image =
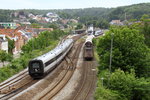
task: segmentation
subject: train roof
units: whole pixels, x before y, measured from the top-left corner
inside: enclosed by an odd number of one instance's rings
[[[51,55],[52,58],[57,55],[67,46],[72,42],[73,42],[73,39],[66,39],[65,41],[52,50],[47,53],[40,56],[34,59],[35,61],[35,59],[38,60],[44,60],[50,57]]]
[[[85,43],[87,42],[91,42],[92,44],[92,40],[94,37],[94,35],[89,35],[86,40]]]

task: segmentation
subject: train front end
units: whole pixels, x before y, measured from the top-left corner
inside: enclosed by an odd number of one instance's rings
[[[94,55],[93,52],[93,46],[92,39],[95,37],[93,35],[89,35],[86,40],[84,46],[84,59],[87,60],[93,60]]]
[[[42,78],[44,75],[44,66],[42,61],[40,60],[32,60],[30,61],[28,67],[29,65],[28,69],[29,75],[33,78]]]
[[[87,60],[92,60],[93,58],[93,44],[92,43],[88,41],[88,42],[85,43],[84,50],[84,59]]]

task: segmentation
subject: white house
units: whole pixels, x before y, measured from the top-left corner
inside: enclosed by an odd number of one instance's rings
[[[7,52],[8,54],[8,42],[5,35],[0,35],[0,50],[3,50]]]

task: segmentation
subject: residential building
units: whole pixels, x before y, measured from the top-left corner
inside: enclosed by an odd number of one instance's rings
[[[53,31],[53,28],[29,28],[26,30],[30,31],[29,30],[33,32],[35,36],[35,33],[37,35],[41,33],[39,32],[48,31]]]
[[[123,25],[123,23],[119,20],[113,20],[109,23],[112,25]]]
[[[0,35],[0,50],[3,50],[7,52],[8,54],[8,42],[5,35]]]
[[[16,29],[0,29],[0,33],[1,35],[5,35],[6,36],[12,40],[16,41],[15,42],[15,47],[13,51],[14,55],[15,54],[21,51],[21,48],[25,43],[24,37],[21,32],[20,32]],[[7,44],[6,42],[5,44]]]
[[[0,29],[0,35],[3,35],[0,37],[4,36],[3,37],[0,41],[2,42],[0,42],[1,44],[3,49],[8,51],[8,49],[6,49],[6,45],[7,45],[9,44],[5,42],[5,38],[6,36],[12,40],[16,41],[15,42],[15,47],[13,51],[13,55],[14,54],[21,52],[21,47],[28,42],[31,38],[39,36],[37,35],[41,33],[39,32],[48,31],[53,31],[53,28],[27,28],[26,26],[22,27],[20,27],[22,26],[18,27],[15,29]]]
[[[61,22],[62,24],[66,24],[70,21],[67,19],[62,19]]]
[[[16,24],[17,23],[9,22],[0,22],[0,28],[6,28],[15,29],[17,27]]]
[[[59,16],[57,14],[50,12],[46,14],[48,17],[53,18],[57,18]]]
[[[31,13],[29,14],[28,15],[29,18],[34,18],[36,16]]]
[[[69,20],[74,23],[78,23],[78,20],[72,19]]]

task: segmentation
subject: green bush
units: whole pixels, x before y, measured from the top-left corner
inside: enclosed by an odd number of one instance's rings
[[[133,90],[133,95],[132,100],[150,100],[150,77],[149,79],[141,78],[139,79],[137,79]]]
[[[123,70],[118,69],[110,75],[109,71],[107,70],[100,71],[98,78],[98,86],[95,93],[95,99],[98,100],[148,100],[150,99],[149,94],[150,96],[150,79],[141,78],[137,78],[136,79],[134,70],[130,70],[132,71],[130,73],[122,71]],[[103,77],[104,78],[103,83],[101,79],[101,78]]]
[[[94,98],[95,96],[95,100],[124,100],[122,99],[121,98],[119,94],[119,92],[112,90],[108,89],[103,85],[102,84],[101,80],[99,79],[98,81],[96,90],[95,94]],[[104,84],[105,84],[105,83],[104,82]]]
[[[109,89],[114,90],[119,92],[121,97],[124,98],[128,98],[126,99],[130,100],[133,95],[132,91],[134,87],[135,82],[136,84],[136,79],[134,73],[130,73],[129,75],[129,73],[125,73],[125,72],[119,69],[117,70],[113,73],[111,74],[110,79],[108,79],[109,84],[107,86]]]

